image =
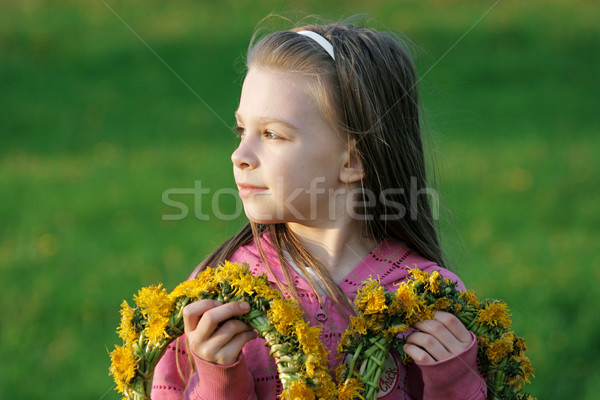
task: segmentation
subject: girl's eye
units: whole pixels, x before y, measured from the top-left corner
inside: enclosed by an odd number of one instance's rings
[[[263,136],[269,139],[275,139],[273,140],[280,139],[281,139],[281,137],[274,133],[270,131],[265,131],[263,134]]]
[[[233,130],[237,133],[237,137],[240,138],[244,135],[244,128],[238,125],[237,125],[233,127]]]

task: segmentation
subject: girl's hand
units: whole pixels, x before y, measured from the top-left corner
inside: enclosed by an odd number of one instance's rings
[[[233,302],[224,304],[214,300],[200,300],[186,306],[183,311],[184,327],[189,347],[194,354],[204,360],[222,365],[229,365],[235,363],[244,345],[249,341],[257,337],[253,329],[243,322],[232,317],[246,314],[250,309],[250,305],[246,302]]]
[[[415,323],[413,326],[417,331],[408,336],[405,344],[403,350],[418,363],[425,364],[442,361],[462,352],[470,345],[473,339],[470,333],[457,317],[449,313],[437,311],[434,314],[434,319]]]

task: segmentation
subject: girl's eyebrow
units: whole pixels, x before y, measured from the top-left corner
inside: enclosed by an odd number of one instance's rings
[[[298,127],[287,121],[282,119],[263,116],[256,118],[260,123],[264,124],[273,123],[280,124],[287,127],[289,129],[294,130],[298,130]],[[234,114],[237,120],[242,121],[243,119],[237,110]]]

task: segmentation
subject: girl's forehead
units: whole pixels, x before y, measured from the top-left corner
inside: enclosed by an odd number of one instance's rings
[[[242,118],[247,114],[278,114],[296,119],[314,116],[314,112],[320,114],[315,101],[308,91],[308,84],[307,77],[299,73],[276,71],[265,69],[253,69],[249,70],[244,80],[238,109],[236,113]]]
[[[245,84],[248,80],[260,82],[262,84],[276,85],[280,89],[285,87],[291,90],[298,90],[306,92],[306,88],[311,80],[311,78],[305,74],[299,73],[300,72],[287,71],[279,69],[259,67],[250,68],[244,80]]]

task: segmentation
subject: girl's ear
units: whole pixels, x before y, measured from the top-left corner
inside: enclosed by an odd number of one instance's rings
[[[364,170],[362,162],[360,157],[356,148],[356,141],[353,139],[350,144],[348,151],[344,153],[342,160],[342,164],[339,177],[340,181],[346,183],[353,183],[362,180],[364,177]]]

